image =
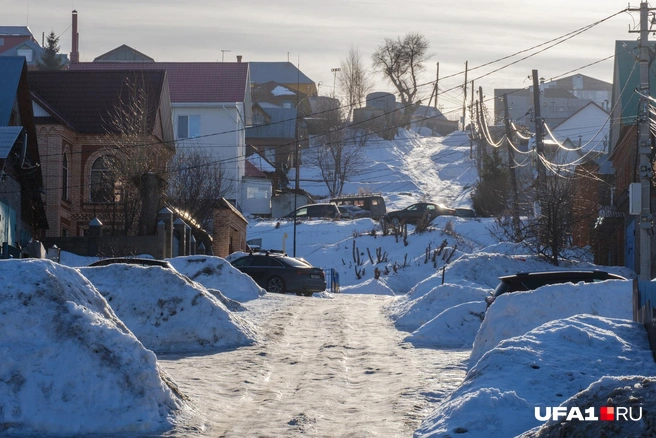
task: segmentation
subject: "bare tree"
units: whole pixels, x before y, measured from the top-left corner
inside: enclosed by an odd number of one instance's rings
[[[378,47],[372,56],[374,69],[381,73],[389,80],[399,93],[404,109],[402,124],[407,125],[419,102],[415,102],[418,89],[417,86],[418,76],[424,69],[424,63],[429,57],[427,51],[429,47],[429,42],[422,34],[415,32],[410,32],[402,40],[400,36],[395,40],[386,38],[384,43]]]
[[[349,119],[354,108],[358,108],[362,106],[366,99],[366,95],[373,89],[373,82],[361,56],[357,48],[351,47],[346,58],[341,61],[341,70],[338,76],[339,84],[343,91],[346,100],[345,104],[348,108],[347,119]]]
[[[187,213],[205,229],[211,229],[212,217],[212,211],[219,199],[232,191],[235,185],[233,181],[227,179],[225,169],[221,162],[216,160],[211,154],[198,148],[188,147],[179,148],[169,167],[168,190],[168,202],[173,206]]]
[[[363,167],[365,160],[364,154],[354,139],[355,137],[347,121],[342,116],[338,108],[323,113],[324,117],[322,125],[322,134],[318,138],[319,145],[309,150],[304,154],[305,163],[317,166],[320,170],[322,178],[332,197],[341,195],[345,183],[350,176],[357,175]]]
[[[138,217],[136,233],[140,235],[152,234],[155,230],[158,211],[165,186],[163,175],[166,170],[166,165],[173,154],[173,146],[164,144],[161,139],[154,135],[154,122],[157,118],[159,100],[148,88],[145,78],[134,76],[126,79],[119,101],[110,111],[106,126],[105,140],[111,147],[108,154],[104,157],[107,168],[107,182],[105,190],[108,195],[107,204],[111,204],[116,218],[121,216],[123,220],[122,230],[117,230],[124,234],[134,233],[135,221]]]

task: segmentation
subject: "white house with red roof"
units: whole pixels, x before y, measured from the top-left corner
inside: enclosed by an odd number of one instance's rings
[[[246,153],[245,128],[252,124],[252,105],[251,101],[249,63],[234,62],[113,62],[101,57],[90,63],[71,63],[70,70],[109,70],[130,68],[135,70],[146,69],[166,70],[170,88],[174,132],[178,148],[190,147],[199,148],[209,152],[212,160],[222,164],[227,180],[234,188],[225,198],[234,201],[245,215],[256,213],[248,210],[247,206],[252,205],[249,196],[260,192],[247,186],[245,161]]]

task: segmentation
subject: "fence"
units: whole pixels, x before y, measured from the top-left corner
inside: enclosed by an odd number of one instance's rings
[[[656,282],[644,281],[635,279],[633,283],[633,321],[644,324],[647,331],[650,346],[655,362],[656,360]]]
[[[326,287],[330,292],[335,293],[340,293],[339,280],[339,273],[333,268],[328,269],[324,269],[325,276],[326,280]]]

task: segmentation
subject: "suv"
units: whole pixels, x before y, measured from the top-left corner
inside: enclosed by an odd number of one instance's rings
[[[331,203],[337,204],[338,206],[349,205],[355,206],[371,212],[371,217],[374,219],[378,219],[382,217],[386,214],[386,207],[384,199],[380,194],[372,194],[370,195],[344,195],[331,199]]]
[[[524,272],[508,276],[500,277],[500,282],[493,294],[485,298],[488,307],[495,301],[497,297],[505,293],[534,290],[542,286],[553,284],[573,283],[586,282],[586,283],[599,282],[607,280],[627,280],[624,277],[599,270],[592,270],[586,271],[573,270],[569,271]]]
[[[336,204],[332,203],[321,203],[319,204],[311,204],[303,206],[285,216],[285,218],[297,218],[301,219],[306,218],[320,218],[339,219],[341,215]]]

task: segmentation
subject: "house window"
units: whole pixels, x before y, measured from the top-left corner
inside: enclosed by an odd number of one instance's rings
[[[200,115],[189,115],[185,116],[178,116],[178,134],[177,138],[180,139],[196,138],[200,136]]]
[[[254,186],[249,186],[251,187],[247,187],[247,199],[268,199],[268,194],[269,192],[267,188],[260,187]]]
[[[116,185],[113,173],[109,166],[111,158],[110,156],[103,156],[96,159],[92,165],[90,179],[90,201],[96,203],[108,203],[116,201],[115,190]]]
[[[25,58],[28,63],[33,61],[33,51],[30,49],[20,49],[18,50],[17,51],[17,55],[25,57]]]
[[[67,155],[65,154],[63,155],[62,172],[62,198],[68,201],[69,197],[69,183],[68,185],[69,180],[68,163]]]

